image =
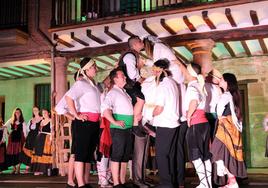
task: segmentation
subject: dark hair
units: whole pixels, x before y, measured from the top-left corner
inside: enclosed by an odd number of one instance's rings
[[[73,78],[74,78],[75,82],[77,79],[77,77],[78,71],[76,71]],[[78,77],[82,76],[82,75],[79,71],[79,73]]]
[[[117,73],[118,71],[122,71],[123,72],[121,68],[119,67],[117,68],[112,70],[109,75],[111,84],[114,85],[115,84],[114,79],[116,76],[117,78]]]
[[[131,48],[132,48],[132,44],[133,40],[138,39],[140,40],[139,36],[133,35],[134,36],[130,36],[128,40],[128,47]]]
[[[238,120],[242,121],[242,102],[241,97],[238,86],[238,83],[235,75],[231,73],[225,73],[223,74],[223,78],[227,83],[227,89],[231,94],[233,98],[234,108],[235,106],[235,112],[238,119]]]
[[[201,74],[201,69],[202,69],[200,65],[196,63],[192,62],[191,65],[193,69],[197,74]]]
[[[86,57],[82,59],[80,63],[80,67],[82,68],[92,59],[90,57]]]
[[[19,108],[16,108],[13,112],[13,118],[12,116],[13,120],[12,124],[16,124],[14,123],[18,120],[15,118],[17,118],[15,114],[17,112],[15,111],[20,111],[20,115],[21,114],[18,121],[21,123],[25,122],[24,121],[24,118],[22,112],[23,111]]]
[[[43,108],[42,111],[47,111],[48,113],[49,118],[51,118],[50,110],[49,110],[45,108]],[[43,113],[42,114],[43,116]]]
[[[154,66],[159,67],[163,69],[164,69],[168,76],[171,76],[171,72],[168,70],[170,63],[168,59],[161,59],[157,61],[154,63]],[[165,76],[165,74],[163,71],[159,78],[160,83],[161,82]]]
[[[39,107],[35,106],[34,105],[32,109],[35,108],[37,108],[39,111],[38,115],[41,116],[41,115]],[[32,118],[34,118],[35,117],[33,112],[32,114]]]

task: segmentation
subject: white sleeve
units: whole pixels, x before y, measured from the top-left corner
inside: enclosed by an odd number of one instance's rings
[[[156,89],[157,97],[156,95],[155,105],[164,107],[166,100],[165,102],[166,98],[165,89],[163,86],[158,86]]]
[[[30,131],[31,120],[29,120],[26,126],[26,135],[27,133],[27,136]]]
[[[26,139],[27,133],[27,126],[25,122],[22,123],[24,136]]]
[[[7,127],[7,132],[8,134],[11,133],[11,119],[10,119],[5,123],[6,129]]]
[[[226,94],[222,94],[217,104],[216,111],[218,117],[222,116],[223,113],[226,105],[227,105],[230,100],[228,95]]]
[[[68,112],[67,108],[67,104],[65,98],[66,95],[64,95],[62,99],[61,97],[61,99],[56,106],[55,109],[57,113],[57,114],[62,115]]]
[[[200,94],[198,90],[194,87],[189,86],[191,87],[187,88],[189,89],[188,96],[186,97],[189,97],[189,101],[196,100],[198,101],[198,105],[201,101],[200,98]]]
[[[7,142],[8,140],[8,135],[7,128],[5,125],[3,128],[3,133],[2,142]]]
[[[108,92],[108,93],[105,97],[101,105],[101,113],[103,114],[104,111],[108,109],[112,110],[113,108],[113,98],[111,94],[111,93]]]
[[[154,62],[158,61],[157,60],[166,58],[167,59],[170,61],[170,65],[171,64],[173,60],[177,60],[177,59],[171,48],[170,48],[164,44],[162,43],[157,43],[154,45],[153,56]]]
[[[125,63],[127,71],[128,77],[132,80],[136,80],[136,81],[140,79],[140,76],[139,71],[136,66],[136,57],[132,54],[126,54],[123,59],[124,64]]]
[[[69,97],[74,100],[75,100],[83,95],[82,85],[82,81],[76,81],[72,86],[67,92],[67,93],[64,95]]]

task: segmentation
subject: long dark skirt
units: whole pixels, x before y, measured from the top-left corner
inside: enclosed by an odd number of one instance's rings
[[[227,178],[224,176],[217,176],[217,168],[215,164],[216,161],[221,160],[223,161],[226,168],[235,176],[241,178],[246,178],[247,174],[245,165],[243,157],[242,144],[242,136],[241,134],[235,126],[232,121],[232,117],[230,116],[225,117],[227,118],[223,118],[218,121],[218,125],[214,141],[213,142],[211,148],[211,152],[213,156],[212,158],[213,166],[214,166],[213,171],[213,177],[214,183],[221,186],[226,184]]]
[[[41,133],[36,137],[35,146],[33,152],[33,156],[31,162],[31,171],[36,172],[40,172],[47,173],[47,170],[52,168],[52,144],[50,139],[50,135]]]
[[[6,158],[6,144],[4,143],[3,142],[0,146],[0,171],[2,171],[7,169]]]

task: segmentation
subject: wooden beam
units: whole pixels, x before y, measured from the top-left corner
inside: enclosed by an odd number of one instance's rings
[[[39,69],[45,71],[49,73],[50,73],[51,70],[47,68],[45,68],[35,65],[28,65],[37,69]]]
[[[68,64],[68,68],[69,67],[77,71],[79,68],[74,66],[70,64]]]
[[[196,29],[193,24],[189,21],[188,17],[185,15],[184,17],[183,15],[183,20],[184,22],[187,26],[191,32],[195,32],[196,30]]]
[[[142,22],[142,26],[146,32],[153,36],[158,37],[158,36],[154,31],[149,28],[146,22],[146,20],[143,20]]]
[[[0,75],[1,80],[5,79],[9,79],[7,78],[12,79],[11,77],[3,75]]]
[[[24,76],[19,76],[15,74],[6,72],[2,70],[0,70],[0,73],[8,75],[12,77],[13,78],[20,78]]]
[[[247,55],[248,56],[252,56],[252,55],[248,46],[246,42],[247,41],[242,40],[244,41],[241,41],[241,43]]]
[[[214,30],[212,29],[216,29],[216,27],[213,22],[212,22],[208,16],[208,11],[202,11],[202,17],[203,19],[210,28],[210,29]]]
[[[101,62],[102,63],[108,65],[106,66],[114,67],[114,65],[107,61],[97,57],[94,57],[96,58],[92,58],[94,59]]]
[[[117,42],[122,42],[122,39],[117,36],[111,32],[109,30],[109,26],[105,26],[104,29],[104,33],[113,39]]]
[[[226,8],[225,10],[225,14],[228,20],[232,27],[237,27],[237,25],[233,18],[232,14],[231,13],[231,9],[230,8]]]
[[[122,21],[121,27],[121,31],[130,36],[134,36],[134,34],[128,30],[126,28],[126,24],[123,22]]]
[[[59,36],[55,33],[54,32],[54,37],[53,37],[55,41],[56,41],[61,44],[69,48],[73,48],[75,46],[71,44],[64,40],[59,38]]]
[[[106,56],[116,62],[119,60],[119,59],[111,55],[108,55]]]
[[[178,46],[186,46],[189,41],[194,40],[210,38],[216,42],[239,41],[244,40],[248,40],[262,38],[268,38],[268,25],[261,25],[257,26],[250,27],[237,29],[237,28],[226,31],[225,30],[205,32],[201,33],[193,33],[178,35],[174,35],[166,37],[160,38],[163,42],[168,43],[170,47]],[[81,49],[83,50],[72,51],[56,52],[56,55],[63,56],[69,58],[79,57],[92,56],[99,56],[103,55],[112,54],[123,51],[128,48],[127,42],[123,42],[123,43],[107,45],[106,46],[91,48],[92,47]]]
[[[173,49],[175,53],[175,56],[179,58],[177,59],[181,59],[183,62],[184,63],[188,63],[189,61],[187,58],[174,49]]]
[[[85,46],[89,46],[90,45],[86,42],[76,37],[75,38],[74,32],[71,32],[71,38],[75,41]]]
[[[258,39],[259,42],[261,47],[264,54],[267,54],[268,52],[266,45],[263,38]]]
[[[26,67],[20,66],[15,66],[21,69],[25,69],[26,70],[34,73],[40,76],[44,76],[45,74],[31,69]]]
[[[167,25],[164,18],[163,17],[160,21],[161,24],[164,29],[170,33],[170,34],[174,35],[177,33],[168,25]]]
[[[3,67],[8,70],[17,72],[31,77],[36,76],[33,74],[27,73],[20,70],[15,69],[12,67]]]
[[[100,44],[105,44],[107,43],[103,40],[93,35],[92,34],[90,29],[88,29],[87,32],[87,37],[88,37],[92,40]]]
[[[250,10],[250,15],[253,25],[259,25],[259,21],[258,16],[256,11],[252,10]]]
[[[217,61],[218,59],[218,58],[214,52],[212,50],[212,56],[213,60]]]
[[[236,57],[236,56],[233,50],[229,44],[227,43],[229,42],[223,42],[224,45],[227,50],[232,57]]]

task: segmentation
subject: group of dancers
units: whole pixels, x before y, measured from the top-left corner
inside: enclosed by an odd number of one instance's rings
[[[122,54],[116,68],[112,70],[104,82],[105,87],[101,92],[94,79],[97,72],[97,67],[95,61],[88,57],[81,60],[77,80],[66,93],[56,107],[56,111],[60,114],[65,114],[72,122],[72,153],[71,158],[78,187],[92,187],[89,183],[89,169],[90,163],[93,159],[95,150],[98,144],[98,151],[102,154],[101,165],[111,169],[113,187],[127,187],[126,180],[127,162],[132,159],[133,183],[139,187],[148,187],[152,186],[145,180],[145,166],[148,154],[149,136],[155,136],[156,157],[159,173],[159,183],[158,187],[163,188],[184,187],[185,162],[187,157],[194,166],[200,181],[198,188],[211,188],[215,185],[227,188],[238,188],[236,178],[246,178],[246,170],[243,158],[242,145],[242,121],[241,98],[239,92],[237,80],[234,74],[228,73],[221,74],[215,69],[205,74],[200,66],[194,62],[185,65],[177,59],[171,48],[155,37],[149,36],[142,40],[137,36],[131,36],[128,41],[129,49]],[[75,187],[74,179],[70,170],[67,187]],[[144,49],[149,59],[143,59],[139,55]],[[186,141],[187,154],[183,152]],[[104,186],[110,184],[107,180]]]
[[[20,108],[13,109],[12,117],[4,124],[1,117],[0,119],[0,171],[6,170],[10,167],[13,167],[11,174],[21,174],[20,168],[22,163],[26,165],[26,170],[22,173],[26,174],[32,171],[36,175],[47,174],[48,170],[52,170],[52,148],[51,125],[51,121],[49,111],[45,109],[42,110],[42,115],[41,115],[38,107],[33,107],[32,112],[32,117],[26,126],[23,114]]]

